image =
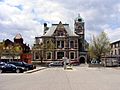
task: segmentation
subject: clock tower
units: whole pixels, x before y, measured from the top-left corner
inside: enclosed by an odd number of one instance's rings
[[[81,39],[84,39],[84,22],[81,16],[80,15],[79,13],[77,19],[76,17],[74,23],[75,33],[80,36]]]
[[[79,45],[79,52],[86,50],[85,49],[84,45],[85,47],[84,43],[85,39],[84,38],[84,32],[85,30],[84,25],[84,21],[80,15],[80,14],[77,15],[79,16],[75,18],[74,23],[74,30],[75,28],[74,32],[78,35],[79,35],[78,45],[79,43],[78,47]]]

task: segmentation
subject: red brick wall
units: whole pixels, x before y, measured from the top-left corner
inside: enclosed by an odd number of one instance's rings
[[[25,61],[27,63],[31,64],[32,62],[32,54],[22,54],[21,57],[21,61]]]

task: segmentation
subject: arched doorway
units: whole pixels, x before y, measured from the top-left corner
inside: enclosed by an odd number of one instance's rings
[[[85,57],[80,57],[79,61],[81,65],[82,64],[85,64]]]

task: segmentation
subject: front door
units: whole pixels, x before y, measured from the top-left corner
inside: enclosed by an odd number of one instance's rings
[[[79,62],[80,60],[80,64],[85,64],[85,58],[84,57],[80,57]]]

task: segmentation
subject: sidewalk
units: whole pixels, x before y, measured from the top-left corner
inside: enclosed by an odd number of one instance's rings
[[[47,67],[36,67],[36,69],[31,70],[24,72],[26,74],[36,72],[42,70],[47,69]]]

